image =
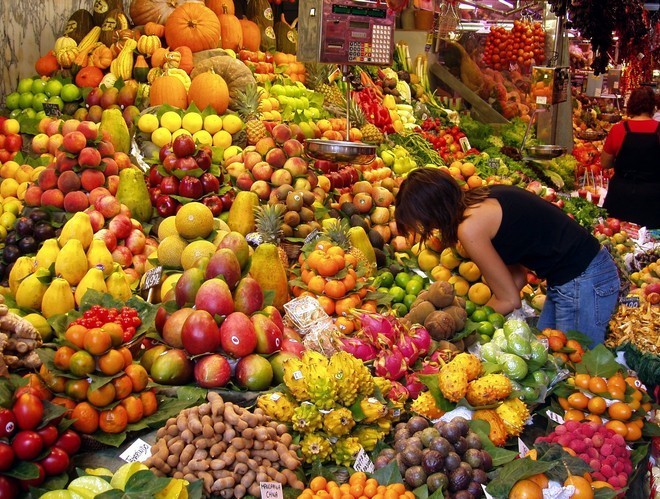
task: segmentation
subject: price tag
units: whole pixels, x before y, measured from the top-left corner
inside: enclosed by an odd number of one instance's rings
[[[318,229],[313,229],[306,237],[304,241],[304,244],[308,244],[314,240],[318,237],[320,233]]]
[[[302,372],[298,370],[299,371],[295,371],[292,376],[294,380],[296,380],[297,381],[302,379],[303,377],[303,376]]]
[[[545,96],[537,96],[536,99],[536,104],[540,104],[543,105],[547,104],[547,97]]]
[[[416,268],[412,269],[413,272],[423,278],[427,278],[428,277],[426,273],[419,269]]]
[[[53,103],[43,103],[43,109],[44,113],[48,116],[60,117],[61,115],[61,111],[58,105]]]
[[[151,445],[147,443],[143,440],[138,438],[119,456],[121,459],[129,463],[136,462],[143,462],[151,456]]]
[[[614,81],[613,84],[613,89],[618,89],[619,87],[619,81]]]
[[[374,464],[369,457],[363,448],[361,448],[357,455],[353,468],[357,471],[368,473],[372,473],[376,470]]]
[[[600,97],[602,92],[602,89],[600,88],[596,88],[594,91],[594,96],[596,97]]]
[[[471,147],[469,140],[467,137],[462,137],[459,139],[459,143],[461,146],[462,150],[464,153],[468,151]]]
[[[529,449],[525,443],[519,438],[518,439],[518,445],[519,455],[522,459],[523,458],[529,453]]]
[[[500,167],[500,160],[495,158],[491,158],[487,160],[487,165],[489,168],[496,169]]]
[[[162,266],[158,266],[154,268],[147,271],[144,275],[142,289],[147,290],[156,286],[159,284],[161,279],[163,268]]]
[[[640,297],[638,296],[626,296],[628,297],[624,297],[620,298],[619,303],[622,305],[624,305],[629,308],[639,308],[640,306]]]
[[[548,410],[546,413],[549,419],[557,423],[561,424],[565,423],[563,417],[552,411]]]
[[[278,482],[260,482],[260,490],[262,499],[283,499],[283,495],[282,484]]]

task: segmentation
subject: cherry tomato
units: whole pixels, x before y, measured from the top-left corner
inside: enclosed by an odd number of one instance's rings
[[[16,435],[12,441],[12,447],[16,455],[19,459],[29,461],[35,459],[41,452],[43,448],[43,442],[39,434],[33,431],[26,430],[18,433]]]
[[[68,469],[70,461],[68,454],[63,450],[58,447],[53,447],[48,455],[43,459],[40,462],[48,476],[54,476],[63,473]]]
[[[15,453],[10,444],[4,442],[0,442],[0,472],[9,470],[13,464]]]
[[[39,476],[37,478],[29,480],[21,480],[20,485],[23,490],[28,491],[30,487],[35,487],[39,485],[44,482],[46,475],[45,471],[43,467],[40,463],[34,463],[38,468],[39,472]]]
[[[0,438],[5,437],[11,437],[14,433],[16,429],[16,419],[14,414],[11,410],[4,408],[0,408]]]
[[[0,474],[0,497],[8,499],[14,499],[18,497],[19,491],[19,487],[17,481],[14,479]]]
[[[30,393],[24,393],[18,398],[14,404],[13,409],[16,419],[19,428],[23,430],[30,430],[35,428],[41,423],[44,412],[43,404],[37,396]]]
[[[51,447],[57,441],[58,437],[58,431],[56,426],[50,424],[39,430],[37,432],[41,437],[43,441],[45,448]]]
[[[74,431],[69,429],[62,433],[59,437],[55,443],[54,446],[59,448],[63,450],[70,456],[76,453],[80,449],[81,443],[81,437]]]

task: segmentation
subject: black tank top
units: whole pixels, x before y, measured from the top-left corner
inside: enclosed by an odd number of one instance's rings
[[[498,201],[502,210],[502,219],[499,229],[491,242],[506,265],[521,264],[533,271],[541,278],[546,278],[549,285],[561,285],[580,275],[588,266],[600,249],[600,244],[589,232],[568,216],[558,207],[534,194],[519,187],[499,185],[490,186],[489,197]]]

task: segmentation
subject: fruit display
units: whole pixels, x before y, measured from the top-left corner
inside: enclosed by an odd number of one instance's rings
[[[529,71],[532,65],[541,65],[545,59],[544,45],[545,41],[545,33],[541,24],[527,21],[515,21],[512,29],[508,31],[501,27],[495,27],[491,28],[487,38],[483,56],[483,62],[497,71],[508,68],[512,64],[516,64],[524,71]]]
[[[332,480],[328,481],[325,477],[319,476],[312,479],[309,484],[308,488],[304,489],[297,499],[308,499],[313,498],[315,494],[326,491],[330,495],[334,489],[345,495],[362,493],[367,497],[372,497],[378,494],[389,497],[401,499],[412,499],[415,495],[410,491],[406,490],[402,483],[392,483],[388,485],[381,485],[376,478],[368,478],[365,472],[357,472],[352,474],[347,483],[339,484]]]
[[[1,126],[0,133],[0,161],[4,163],[14,158],[18,152],[23,148],[23,138],[20,134],[20,123],[14,118],[7,119],[3,116],[0,122]]]
[[[8,307],[4,303],[4,297],[0,306],[0,372],[7,374],[9,370],[14,371],[24,368],[33,369],[38,369],[41,365],[41,361],[38,356],[37,350],[42,344],[42,336],[39,331],[35,328],[31,322],[9,311]]]
[[[467,315],[465,308],[465,301],[456,295],[451,284],[445,281],[435,281],[425,290],[419,293],[414,301],[410,306],[410,310],[403,318],[412,324],[422,324],[435,341],[445,340],[451,340],[453,336],[464,328]]]
[[[6,96],[5,102],[10,118],[19,118],[26,117],[39,119],[45,117],[44,104],[54,105],[59,111],[72,116],[80,105],[82,97],[82,90],[69,79],[65,80],[54,78],[23,78],[18,84],[16,91]]]

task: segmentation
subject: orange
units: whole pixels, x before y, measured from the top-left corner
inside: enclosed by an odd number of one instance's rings
[[[592,421],[599,425],[603,424],[602,419],[599,415],[594,414],[590,414],[585,417],[585,420]]]
[[[590,379],[589,384],[589,390],[594,393],[603,393],[608,391],[607,383],[604,378],[595,376]]]
[[[642,436],[642,428],[633,422],[627,422],[626,425],[627,431],[625,439],[629,441],[635,441],[639,440]]]
[[[319,275],[326,277],[334,276],[341,269],[338,263],[332,256],[325,256],[321,259],[320,259],[317,265],[317,271]]]
[[[128,423],[128,414],[125,408],[121,405],[117,405],[113,409],[102,411],[99,417],[99,427],[103,432],[114,434],[124,431]]]
[[[335,303],[335,315],[340,316],[344,316],[348,315],[349,311],[356,306],[354,299],[350,297],[343,298],[339,300]]]
[[[106,332],[110,334],[111,338],[112,346],[117,347],[121,345],[123,341],[123,337],[124,331],[121,325],[113,322],[109,322],[104,324],[101,329]]]
[[[325,490],[327,485],[327,479],[322,476],[318,476],[313,478],[310,482],[309,487],[313,492],[317,492],[321,490]]]
[[[94,355],[100,355],[109,350],[112,346],[112,338],[108,332],[100,328],[94,328],[87,331],[84,340],[84,349],[88,352]]]
[[[316,275],[311,278],[307,284],[307,289],[311,292],[317,295],[322,295],[325,289],[326,284],[326,280],[322,277],[320,275]]]
[[[388,488],[385,493],[384,495],[384,499],[400,499],[400,494],[394,490]]]
[[[316,297],[321,307],[329,315],[334,315],[335,309],[335,301],[329,297],[321,295],[321,296]]]
[[[625,398],[625,390],[622,390],[614,387],[609,390],[610,396],[610,398],[623,401]]]
[[[325,240],[319,240],[315,245],[314,250],[318,250],[320,253],[324,253],[328,251],[333,245],[331,241]]]
[[[541,473],[534,475],[527,478],[528,480],[532,481],[538,485],[543,489],[547,487],[549,482],[549,480],[545,474]]]
[[[326,253],[329,255],[335,255],[339,256],[343,259],[345,257],[345,253],[343,249],[341,247],[337,246],[331,246],[327,249]]]
[[[70,361],[72,355],[77,351],[72,348],[68,346],[61,346],[56,350],[54,358],[54,365],[59,369],[63,371],[69,371]]]
[[[581,392],[575,392],[570,395],[567,399],[569,405],[573,408],[582,410],[587,408],[589,402],[589,398]]]
[[[134,392],[140,392],[145,389],[148,383],[148,375],[145,369],[141,365],[137,364],[131,364],[125,368],[125,371],[132,383]]]
[[[358,262],[355,256],[349,253],[350,254],[345,254],[344,258],[346,263],[346,266],[349,266],[353,268],[353,269],[356,268]]]
[[[125,367],[131,365],[133,361],[133,357],[131,351],[126,347],[122,347],[118,349],[118,352],[121,353],[124,359],[124,365]]]
[[[564,481],[564,486],[572,485],[576,488],[575,493],[571,497],[574,499],[592,499],[594,495],[591,485],[585,478],[578,476],[570,476]]]
[[[571,407],[567,399],[562,397],[558,397],[558,401],[561,407],[565,410],[569,410]]]
[[[576,374],[575,379],[575,386],[576,386],[583,389],[588,389],[589,387],[589,382],[591,378],[592,377],[588,374],[580,373],[581,374]]]
[[[105,354],[101,356],[98,360],[98,366],[102,373],[106,375],[111,376],[116,374],[122,370],[125,366],[125,360],[122,354],[118,350],[111,349]]]
[[[635,389],[632,394],[631,396],[633,400],[641,402],[643,398],[643,393],[640,391],[636,389]]]
[[[344,256],[341,256],[336,254],[332,255],[328,253],[334,262],[337,264],[338,272],[345,268],[346,264]]]
[[[355,325],[353,321],[346,317],[338,317],[335,321],[335,325],[340,332],[346,335],[350,335],[355,329]]]
[[[632,411],[630,407],[623,402],[616,402],[608,408],[608,412],[609,416],[613,419],[624,421],[628,420],[632,415]]]
[[[92,404],[98,408],[104,407],[112,403],[115,399],[115,395],[116,391],[112,383],[110,382],[97,389],[93,390],[88,390],[87,395],[87,400]]]
[[[405,486],[401,483],[395,483],[387,486],[388,491],[389,490],[393,490],[399,494],[404,494],[406,491]]]
[[[362,303],[361,308],[366,311],[368,312],[375,313],[377,312],[377,305],[375,301],[371,300]]]
[[[302,269],[301,272],[301,279],[304,283],[308,285],[310,280],[315,276],[315,273],[311,271],[306,269]]]
[[[67,396],[76,401],[83,401],[86,399],[90,382],[86,379],[69,379],[65,384],[65,389],[64,391]]]
[[[353,290],[355,288],[356,282],[356,272],[351,269],[350,269],[347,274],[342,280],[343,283],[347,291]]]
[[[607,381],[608,390],[611,390],[613,388],[617,388],[625,392],[627,385],[626,381],[621,372],[619,372],[614,375],[610,377]]]
[[[71,373],[76,376],[86,376],[91,373],[95,370],[95,361],[93,357],[88,352],[84,350],[80,350],[72,355],[70,361],[70,366],[69,368]]]
[[[122,376],[114,379],[113,378],[112,383],[115,388],[115,397],[117,401],[123,399],[132,393],[133,389],[133,385],[130,378],[126,375]]]
[[[597,396],[590,399],[587,407],[590,413],[597,415],[603,414],[607,410],[607,406],[605,401],[601,396]]]
[[[578,421],[578,422],[583,420],[585,416],[583,412],[579,410],[575,409],[571,409],[567,411],[566,411],[564,415],[564,420],[567,421]]]
[[[543,493],[541,488],[536,482],[526,479],[517,481],[509,493],[509,499],[543,499]]]
[[[310,269],[316,270],[318,269],[318,265],[322,259],[326,258],[324,252],[320,250],[313,250],[308,256],[306,262]]]
[[[95,432],[99,427],[99,413],[92,405],[87,402],[81,402],[74,408],[71,414],[71,417],[74,421],[73,428],[82,433],[90,434]]]
[[[70,418],[71,411],[76,407],[76,402],[68,398],[60,397],[54,397],[51,401],[51,403],[59,405],[66,408],[67,412],[65,413],[65,417]]]
[[[335,299],[339,299],[345,296],[346,292],[346,287],[341,280],[330,280],[325,284],[325,288],[324,290],[326,295],[331,298]]]
[[[84,348],[84,338],[87,332],[87,328],[83,326],[79,325],[71,325],[65,333],[65,339],[74,345],[79,348]]]
[[[363,472],[357,472],[353,474],[350,477],[348,482],[350,486],[356,485],[360,485],[362,486],[366,483],[367,477],[365,473]]]
[[[140,399],[143,405],[143,411],[144,417],[148,417],[157,411],[158,407],[158,402],[154,390],[148,390],[150,391],[145,391],[140,394]]]
[[[612,485],[607,482],[603,481],[592,481],[591,485],[593,489],[606,488],[615,489]]]
[[[612,430],[620,435],[625,438],[627,435],[628,430],[626,425],[624,422],[617,420],[609,420],[604,426]]]

